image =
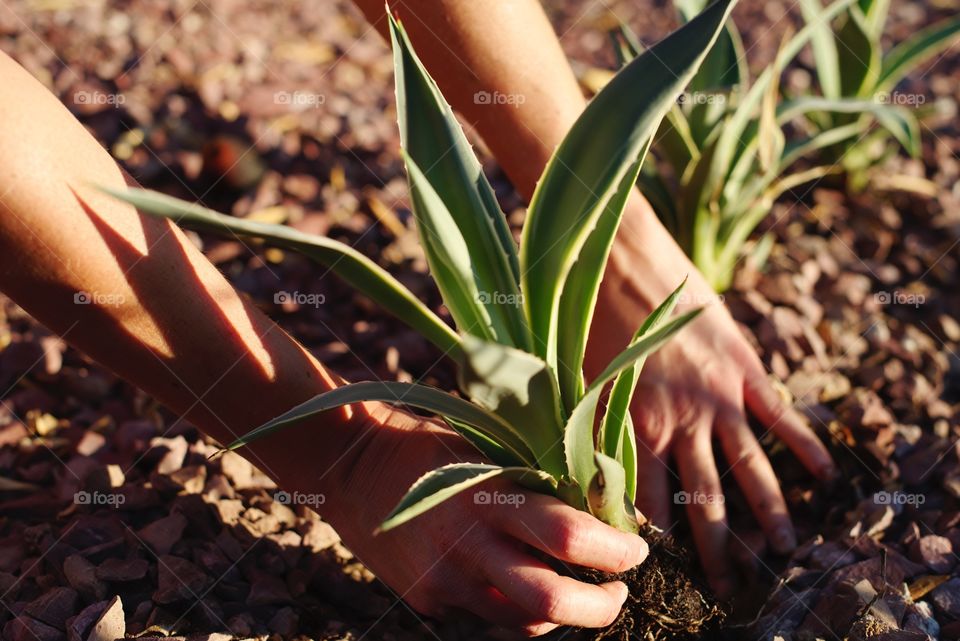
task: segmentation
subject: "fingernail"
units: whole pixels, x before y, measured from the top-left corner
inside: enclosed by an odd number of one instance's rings
[[[645,561],[649,555],[649,546],[643,538],[637,537],[633,544],[635,553],[633,557],[634,561],[630,567],[635,567]]]
[[[796,547],[796,540],[795,535],[791,527],[787,526],[780,526],[773,533],[771,542],[776,552],[780,554],[785,554],[793,551]]]

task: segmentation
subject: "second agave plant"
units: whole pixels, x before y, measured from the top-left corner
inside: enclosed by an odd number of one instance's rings
[[[380,401],[416,407],[436,414],[478,449],[477,461],[449,465],[424,474],[383,522],[381,530],[399,526],[455,494],[495,477],[505,477],[536,491],[552,495],[620,529],[635,532],[639,526],[633,508],[636,474],[636,446],[628,408],[644,358],[696,317],[696,310],[671,319],[679,289],[643,322],[632,341],[594,380],[586,381],[581,368],[601,277],[627,198],[635,184],[653,132],[706,56],[726,20],[735,0],[719,0],[625,68],[591,102],[556,151],[542,175],[529,208],[518,247],[477,160],[451,110],[413,50],[401,24],[391,17],[390,26],[395,66],[399,125],[417,230],[434,280],[457,328],[453,330],[387,272],[345,244],[283,227],[235,218],[153,192],[134,190],[114,194],[149,213],[173,218],[186,227],[254,237],[301,252],[323,264],[418,331],[457,363],[460,397],[417,383],[363,382],[346,385],[305,402],[228,445],[231,449],[336,406],[364,401]],[[610,397],[601,417],[600,395],[612,382]]]

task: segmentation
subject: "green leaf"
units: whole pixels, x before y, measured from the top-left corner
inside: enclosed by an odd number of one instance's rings
[[[817,79],[824,96],[828,98],[837,98],[841,97],[840,78],[840,65],[836,41],[829,21],[822,18],[823,7],[820,0],[800,0],[800,5],[805,22],[813,28],[811,36],[813,54],[815,62]]]
[[[590,512],[601,521],[625,532],[639,533],[639,525],[633,504],[627,494],[625,470],[618,461],[599,452],[594,452],[594,459],[596,470],[587,492],[587,502]]]
[[[871,39],[879,44],[888,15],[889,11],[890,0],[858,0],[858,5],[865,18],[864,24],[867,32]]]
[[[631,367],[627,367],[616,376],[607,401],[606,409],[599,430],[599,442],[601,451],[620,462],[629,471],[636,471],[636,460],[630,460],[626,457],[631,456],[635,457],[635,444],[633,443],[633,452],[627,451],[624,441],[628,438],[626,432],[632,430],[632,423],[630,419],[630,407],[643,365],[644,359],[640,359]],[[660,327],[669,319],[676,307],[687,281],[686,278],[680,286],[647,317],[632,339],[631,345],[640,340],[650,332]],[[635,477],[633,486],[635,491]]]
[[[559,308],[558,337],[558,380],[563,408],[566,413],[571,412],[583,393],[583,375],[582,370],[587,343],[603,272],[598,266],[606,265],[626,202],[635,188],[640,166],[645,152],[624,178],[617,192],[604,209],[580,251],[576,262],[572,265],[562,292]]]
[[[378,532],[388,531],[422,514],[446,500],[468,489],[484,482],[498,477],[508,479],[532,490],[551,495],[556,493],[555,481],[547,475],[533,469],[521,467],[510,467],[506,468],[493,465],[466,463],[458,463],[441,467],[429,472],[416,481],[378,529]],[[492,494],[478,492],[473,499],[480,505],[492,501]]]
[[[641,191],[654,210],[660,220],[675,239],[680,239],[676,206],[674,200],[674,195],[661,178],[655,168],[645,164],[642,168],[638,180],[638,185]]]
[[[261,223],[225,215],[206,208],[149,190],[131,189],[124,191],[100,188],[104,192],[118,199],[131,204],[147,214],[172,219],[183,226],[224,235],[261,238],[267,243],[296,251],[321,264],[422,335],[448,355],[455,358],[459,355],[460,337],[389,273],[365,256],[348,245],[320,236],[306,234],[286,226]]]
[[[896,46],[884,57],[877,87],[878,91],[890,91],[905,77],[926,60],[949,47],[960,34],[960,15],[943,20],[918,32],[908,39]]]
[[[433,277],[441,293],[443,300],[460,331],[495,340],[499,337],[509,342],[510,329],[502,324],[503,317],[484,303],[494,304],[492,297],[482,290],[485,284],[480,282],[471,260],[468,244],[461,233],[453,217],[413,159],[403,152],[406,163],[413,207],[420,239]]]
[[[570,479],[584,489],[588,487],[596,471],[593,458],[594,446],[593,429],[598,403],[604,386],[622,371],[640,361],[659,348],[672,336],[695,318],[702,310],[696,309],[664,324],[633,343],[614,359],[596,379],[592,381],[585,394],[568,419],[564,432],[564,447],[568,475]]]
[[[617,67],[619,68],[624,66],[641,54],[644,48],[639,39],[630,27],[625,23],[620,21],[617,28],[611,30],[608,34],[614,46],[614,52],[617,58]]]
[[[462,338],[462,358],[458,371],[459,387],[474,402],[518,429],[540,468],[558,477],[563,473],[564,466],[562,450],[559,446],[562,436],[563,423],[557,382],[553,372],[542,359],[520,350],[465,334]]]
[[[625,416],[625,426],[623,432],[623,441],[621,450],[615,458],[620,461],[624,468],[626,479],[626,492],[631,504],[634,504],[636,500],[638,465],[637,464],[637,442],[634,424],[631,416],[628,411]]]
[[[908,152],[915,156],[920,153],[920,129],[919,122],[909,109],[900,106],[884,104],[873,100],[855,100],[847,99],[831,100],[812,96],[797,99],[781,104],[777,119],[782,122],[788,121],[800,115],[806,115],[812,112],[826,112],[855,115],[868,115],[874,118],[878,124],[891,134]]]
[[[748,78],[748,72],[745,53],[740,35],[730,18],[690,83],[690,91],[694,93],[728,89],[741,84]],[[676,4],[679,10],[683,22],[688,22],[705,9],[706,0],[678,0]]]
[[[774,78],[769,84],[761,104],[757,138],[758,142],[757,158],[760,170],[765,172],[770,170],[777,165],[786,143],[786,138],[777,120],[777,106],[779,102],[779,81],[781,74],[781,70],[777,65],[781,56],[777,55],[774,62],[773,73]]]
[[[396,78],[397,107],[402,145],[408,155],[422,171],[451,215],[468,247],[470,263],[475,271],[478,288],[493,299],[500,296],[519,301],[519,265],[515,243],[492,190],[455,116],[412,48],[404,30],[391,15],[390,26]],[[509,336],[498,336],[499,341],[530,349],[530,336],[523,314],[518,307],[491,304],[486,307],[496,328],[509,328]]]
[[[733,5],[733,0],[718,0],[693,20],[638,57],[614,77],[591,101],[553,155],[534,193],[522,235],[520,259],[525,308],[533,335],[536,353],[544,358],[551,367],[557,368],[558,331],[560,300],[570,270],[600,216],[641,154],[651,136],[714,42]]]
[[[494,414],[467,401],[437,389],[415,383],[383,382],[368,381],[345,385],[320,394],[310,399],[249,432],[228,445],[227,449],[234,450],[262,437],[331,409],[358,402],[375,401],[405,405],[429,411],[451,420],[447,421],[456,429],[464,423],[497,444],[517,461],[528,466],[534,466],[535,458],[517,430]],[[461,432],[465,438],[473,442],[472,433]]]
[[[841,95],[849,97],[863,96],[871,93],[879,78],[881,61],[879,43],[871,38],[867,30],[866,20],[859,7],[853,6],[848,9],[845,20],[836,34],[836,38],[839,61]]]
[[[792,61],[814,35],[818,27],[816,23],[806,25],[790,40],[779,51],[775,64],[765,69],[758,77],[739,103],[737,108],[719,130],[720,134],[716,142],[716,148],[710,161],[708,174],[703,180],[704,186],[701,192],[711,194],[720,192],[730,171],[735,165],[738,155],[743,149],[743,141],[747,140],[745,133],[756,118],[756,111],[771,82],[776,79],[775,69],[784,69]],[[850,6],[854,0],[837,0],[822,11],[821,19],[827,23]]]

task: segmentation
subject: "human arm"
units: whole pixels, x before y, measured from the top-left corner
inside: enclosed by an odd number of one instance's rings
[[[669,458],[675,459],[686,491],[721,498],[720,479],[729,471],[736,477],[775,550],[785,552],[794,546],[794,534],[777,478],[747,423],[748,412],[787,443],[809,470],[820,477],[832,475],[832,464],[825,448],[794,411],[786,407],[769,383],[763,365],[723,305],[713,305],[699,320],[649,361],[640,382],[633,413],[645,476],[640,479],[639,506],[656,523],[669,526]],[[403,22],[416,49],[447,98],[467,122],[477,130],[522,195],[529,198],[550,156],[586,104],[548,20],[536,0],[507,0],[483,4],[468,0],[406,0],[389,4]],[[663,227],[641,195],[635,192],[627,207],[601,289],[586,364],[587,374],[597,374],[629,341],[641,320],[689,274],[683,309],[716,301],[713,291]],[[729,536],[722,499],[686,505],[703,565],[716,588],[729,590],[726,546]],[[384,4],[378,0],[356,0],[374,26],[385,30]],[[710,442],[717,436],[732,467],[719,471]]]
[[[124,188],[124,177],[109,155],[50,93],[7,56],[0,57],[0,214],[0,289],[37,319],[87,355],[149,393],[222,444],[309,398],[343,383],[230,285],[173,223],[141,215],[90,186]],[[434,422],[374,403],[331,412],[258,441],[241,451],[285,489],[323,496],[321,512],[363,562],[417,610],[433,615],[460,608],[500,624],[540,634],[561,623],[598,627],[614,619],[627,594],[620,581],[595,587],[558,574],[528,552],[531,546],[567,562],[615,572],[634,566],[646,556],[646,544],[638,537],[622,533],[551,498],[534,495],[504,483],[495,489],[524,496],[525,509],[477,504],[468,492],[407,524],[374,538],[373,531],[418,476],[442,464],[480,459],[464,440]]]

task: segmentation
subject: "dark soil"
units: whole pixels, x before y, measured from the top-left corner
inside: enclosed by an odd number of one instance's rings
[[[581,632],[583,639],[621,641],[636,639],[651,641],[706,639],[716,633],[726,616],[723,606],[717,602],[703,583],[693,578],[697,571],[688,551],[669,536],[647,525],[640,532],[650,547],[650,555],[643,564],[625,573],[613,575],[586,571],[583,576],[595,583],[617,580],[625,582],[631,592],[618,618],[611,626],[598,632]]]

